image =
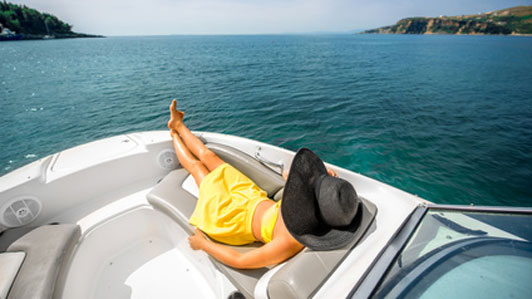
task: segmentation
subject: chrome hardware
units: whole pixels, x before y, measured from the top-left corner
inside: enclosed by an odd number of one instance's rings
[[[284,169],[284,165],[282,162],[278,163],[273,162],[266,159],[260,155],[261,147],[259,146],[256,151],[254,156],[257,161],[276,172],[282,175]],[[280,170],[278,171],[272,168],[277,168]]]

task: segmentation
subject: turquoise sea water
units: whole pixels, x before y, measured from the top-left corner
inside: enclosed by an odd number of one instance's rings
[[[0,175],[42,157],[70,147],[105,137],[137,131],[165,129],[170,99],[177,97],[181,108],[187,112],[186,121],[192,129],[227,133],[260,140],[294,150],[303,145],[313,149],[326,161],[363,174],[438,203],[532,206],[532,37],[491,36],[309,35],[305,36],[190,36],[142,37],[6,42],[0,43],[0,141]]]

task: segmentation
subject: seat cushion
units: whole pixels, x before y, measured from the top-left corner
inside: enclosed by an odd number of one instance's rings
[[[20,268],[25,257],[25,252],[4,252],[0,254],[0,298],[7,298],[7,295],[11,287]]]
[[[9,293],[8,298],[52,298],[56,284],[57,279],[64,263],[71,255],[72,251],[80,236],[80,229],[78,225],[72,224],[63,224],[59,225],[46,225],[34,229],[17,240],[8,247],[8,252],[24,252],[26,256]]]
[[[351,242],[342,248],[336,250],[320,251],[316,251],[306,248],[287,262],[284,266],[271,277],[267,289],[269,297],[273,299],[282,298],[309,298],[316,289],[342,261],[353,247],[364,238],[372,232],[371,228],[378,208],[372,203],[367,200],[362,199],[363,208],[368,211],[367,217],[363,219],[359,229],[355,233]]]
[[[195,229],[187,222],[194,210],[197,198],[193,195],[182,188],[181,187],[186,179],[190,175],[188,171],[183,168],[179,168],[169,173],[166,177],[165,177],[148,193],[147,198],[148,202],[153,206],[171,217],[189,233],[192,233]]]
[[[190,174],[184,168],[178,168],[170,173],[154,187],[147,196],[148,201],[151,205],[167,214],[190,233],[194,231],[193,227],[187,222],[194,210],[197,198],[191,193],[182,188],[184,182]],[[259,187],[267,192],[269,197],[273,197],[284,186],[284,181],[281,176],[263,165],[248,155],[236,149],[224,145],[211,143],[205,145],[218,155],[223,160],[239,170],[255,182]],[[266,268],[249,270],[234,269],[212,259],[215,264],[239,289],[247,298],[251,298],[256,284],[259,278],[270,269]],[[244,252],[254,249],[261,244],[256,243],[244,246],[231,246],[235,251]]]

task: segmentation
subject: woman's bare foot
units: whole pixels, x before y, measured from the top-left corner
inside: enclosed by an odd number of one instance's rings
[[[171,130],[177,130],[182,125],[184,116],[184,112],[177,110],[176,109],[176,103],[177,105],[176,99],[173,99],[172,104],[171,102],[170,109],[171,117],[169,122],[168,123],[168,128]]]

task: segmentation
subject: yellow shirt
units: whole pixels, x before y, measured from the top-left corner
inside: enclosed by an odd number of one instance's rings
[[[281,202],[282,201],[278,201],[267,210],[264,214],[261,223],[261,235],[265,243],[269,243],[272,239],[275,226],[279,213],[279,209]]]

